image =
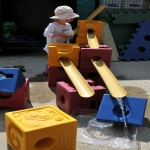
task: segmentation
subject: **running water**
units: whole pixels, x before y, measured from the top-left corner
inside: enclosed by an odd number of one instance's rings
[[[128,138],[128,127],[127,126],[125,113],[123,101],[122,99],[118,98],[117,100],[120,107],[122,111],[122,115],[124,122],[124,129],[125,137]]]

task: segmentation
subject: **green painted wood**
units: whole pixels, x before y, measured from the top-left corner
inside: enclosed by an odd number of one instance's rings
[[[149,20],[150,22],[150,11],[144,11],[146,12],[139,11],[135,12],[137,11],[130,11],[126,13],[122,12],[118,13],[120,14],[112,14],[113,22],[113,24],[133,24],[143,22],[145,20]]]

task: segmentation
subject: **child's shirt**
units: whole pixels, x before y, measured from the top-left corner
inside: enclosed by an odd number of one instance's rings
[[[67,25],[62,25],[56,22],[52,22],[54,23],[50,23],[45,30],[43,35],[46,37],[46,41],[47,43],[45,47],[44,46],[44,50],[48,53],[48,47],[50,43],[69,43],[69,39],[68,38],[56,37],[52,38],[53,34],[56,33],[61,33],[63,32],[68,35],[72,35],[73,37],[73,33],[74,33],[70,24],[68,23],[65,24]]]

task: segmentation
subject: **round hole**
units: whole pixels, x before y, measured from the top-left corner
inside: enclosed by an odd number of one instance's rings
[[[60,101],[63,105],[65,103],[65,99],[63,95],[61,95],[60,100]]]
[[[54,141],[52,138],[47,138],[49,137],[45,138],[44,138],[38,141],[35,145],[35,149],[38,150],[46,150],[51,149],[49,148],[53,145]]]
[[[60,60],[66,60],[70,59],[66,56],[63,56],[58,59]]]
[[[146,35],[144,38],[146,41],[150,41],[150,35]]]
[[[101,60],[101,57],[100,56],[94,56],[91,58],[95,61],[97,61]]]
[[[92,29],[88,29],[87,32],[89,33],[93,33],[95,31]]]
[[[123,118],[122,113],[122,109],[121,109],[119,104],[115,106],[113,110],[113,114],[119,118]],[[130,112],[130,110],[128,106],[126,105],[124,105],[124,113],[126,117]]]
[[[139,48],[138,46],[138,51],[141,52],[145,52],[146,48],[145,50],[145,47],[140,46]]]

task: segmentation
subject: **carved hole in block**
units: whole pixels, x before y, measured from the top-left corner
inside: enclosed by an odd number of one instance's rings
[[[52,138],[47,137],[45,138],[44,138],[38,141],[35,145],[35,149],[38,150],[48,149],[49,148],[53,145],[54,141]]]
[[[91,58],[95,61],[97,61],[101,60],[101,57],[100,56],[94,56]]]
[[[99,74],[96,72],[90,72],[86,75],[88,75],[88,78],[93,79],[98,79],[99,78]]]
[[[146,35],[144,38],[146,41],[150,41],[150,35]]]
[[[119,104],[115,106],[113,110],[113,114],[116,116],[118,117],[116,118],[122,118],[123,116],[122,115],[122,111]],[[130,110],[128,106],[126,105],[124,105],[124,113],[126,117],[130,112]]]
[[[91,102],[90,100],[90,109],[95,109],[96,107],[96,100],[92,100]]]
[[[12,95],[12,93],[2,92],[0,92],[0,98],[5,99],[7,99],[11,97]]]
[[[2,79],[7,78],[13,78],[14,74],[5,74],[2,72],[0,72],[0,81],[2,77]]]
[[[69,58],[67,56],[63,56],[58,59],[60,60],[67,60],[67,62]]]
[[[89,29],[86,31],[90,34],[94,32],[94,30],[93,29]]]
[[[10,124],[10,129],[9,133],[10,135],[10,139],[12,143],[14,146],[19,148],[21,145],[22,144],[20,140],[22,139],[23,135],[21,131],[16,127],[12,124]]]
[[[62,94],[60,97],[60,101],[63,105],[65,102],[65,98]]]
[[[139,48],[138,46],[138,51],[141,52],[145,52],[146,48],[145,50],[145,47],[141,46]]]
[[[14,76],[14,74],[6,74],[6,78],[13,78]]]

